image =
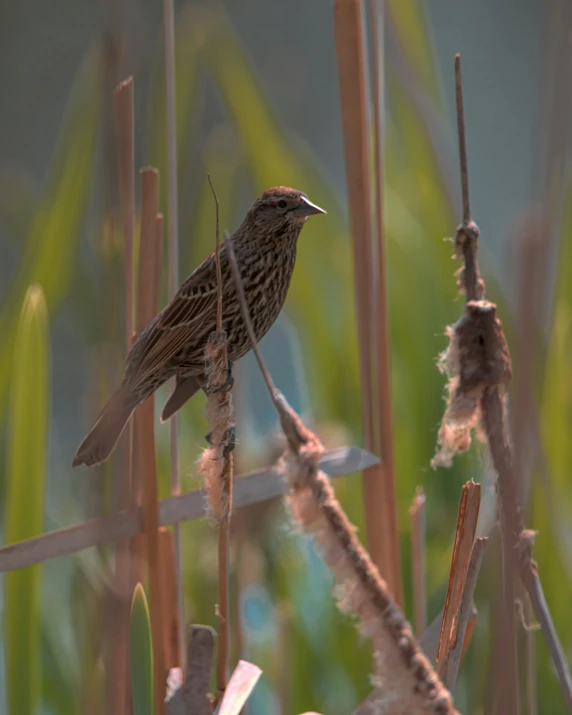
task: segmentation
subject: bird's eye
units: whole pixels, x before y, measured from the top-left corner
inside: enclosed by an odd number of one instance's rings
[[[283,199],[279,201],[277,205],[278,205],[279,208],[286,208],[287,204],[287,202]]]

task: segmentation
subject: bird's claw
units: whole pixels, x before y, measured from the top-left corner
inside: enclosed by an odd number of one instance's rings
[[[223,453],[223,458],[225,458],[235,449],[236,439],[236,433],[235,426],[233,425],[225,431],[225,432],[220,443],[224,444]],[[205,439],[210,446],[213,446],[212,437],[212,431],[205,436]]]
[[[224,383],[217,387],[213,387],[207,386],[205,391],[208,396],[222,392],[227,392],[231,390],[234,384],[234,378],[232,374],[232,369],[233,365],[232,361],[228,361],[227,376]]]

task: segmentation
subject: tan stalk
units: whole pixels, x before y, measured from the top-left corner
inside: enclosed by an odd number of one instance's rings
[[[411,526],[412,562],[412,579],[414,616],[416,637],[420,638],[426,630],[426,615],[427,601],[425,579],[425,544],[426,538],[425,497],[422,487],[418,487],[411,506],[409,510]]]
[[[219,622],[216,685],[216,703],[223,697],[228,680],[229,639],[230,629],[229,590],[229,536],[232,507],[233,453],[234,430],[232,398],[230,390],[225,387],[228,375],[227,338],[223,325],[222,279],[220,261],[219,218],[219,202],[209,175],[208,179],[215,200],[216,220],[217,323],[217,332],[210,335],[206,348],[207,408],[211,447],[204,450],[199,460],[200,470],[204,477],[208,503],[208,514],[219,524],[218,565],[218,595],[217,614]]]
[[[149,580],[151,627],[153,650],[155,708],[157,715],[163,714],[166,682],[161,576],[159,557],[159,514],[157,482],[154,425],[154,399],[152,395],[134,411],[139,488],[141,489],[146,552]],[[141,233],[139,259],[137,328],[140,333],[157,312],[160,280],[160,263],[156,260],[159,253],[157,243],[160,236],[158,229],[159,172],[151,167],[141,170]]]
[[[373,400],[374,391],[374,376],[372,370],[372,358],[377,360],[377,341],[374,337],[379,326],[374,324],[374,316],[378,313],[373,307],[373,267],[372,215],[367,110],[367,98],[364,62],[364,36],[362,24],[362,9],[360,0],[334,0],[334,21],[348,190],[354,255],[354,279],[356,299],[362,406],[366,448],[374,451],[379,448]],[[380,464],[363,471],[363,486],[367,541],[372,558],[389,583],[390,589],[400,603],[402,596],[399,557],[395,552],[397,544],[396,523],[392,479]],[[390,426],[390,417],[385,413],[386,429]],[[381,457],[391,459],[391,446],[388,453]],[[380,370],[386,371],[387,363]]]
[[[125,306],[126,350],[131,349],[134,327],[134,236],[135,214],[134,137],[134,95],[133,78],[129,77],[117,86],[114,93],[115,122],[121,215],[125,252]],[[111,666],[107,676],[107,707],[110,712],[119,707],[130,708],[130,692],[128,674],[128,631],[131,596],[135,583],[132,577],[132,544],[125,542],[117,545],[115,553],[111,620],[113,624],[111,634]],[[131,421],[120,446],[121,469],[115,484],[115,509],[118,513],[131,507],[131,492],[133,445],[133,425]]]
[[[163,0],[165,59],[167,168],[168,240],[168,296],[170,300],[175,295],[179,284],[178,205],[177,138],[175,82],[175,51],[174,0]],[[180,527],[176,523],[173,530],[176,586],[178,605],[178,621],[181,665],[185,656],[184,645],[184,600],[183,593],[181,539]],[[170,461],[171,495],[179,495],[181,491],[178,450],[178,417],[175,413],[170,420]]]

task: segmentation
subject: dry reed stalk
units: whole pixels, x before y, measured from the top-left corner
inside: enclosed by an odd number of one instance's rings
[[[392,428],[390,348],[389,343],[389,312],[387,302],[384,213],[384,113],[385,109],[384,72],[384,22],[385,0],[371,0],[372,42],[373,56],[372,61],[375,156],[375,232],[374,251],[376,255],[377,273],[374,278],[376,310],[370,327],[377,340],[377,358],[375,362],[377,375],[377,406],[379,441],[381,459],[380,463],[383,500],[382,520],[384,524],[384,540],[387,544],[387,556],[390,560],[392,578],[387,578],[398,603],[402,603],[402,582],[400,549],[396,502]]]
[[[179,629],[177,587],[175,568],[175,553],[172,532],[162,526],[159,530],[159,564],[161,572],[163,619],[163,638],[165,658],[165,671],[181,666],[181,645],[179,639]]]
[[[223,697],[228,680],[229,636],[230,630],[229,593],[229,537],[232,497],[234,430],[232,396],[228,384],[229,373],[226,334],[222,329],[222,282],[220,262],[219,221],[219,202],[209,175],[209,183],[215,200],[216,220],[217,319],[217,332],[210,335],[206,349],[207,406],[207,417],[210,429],[209,439],[211,446],[204,450],[199,460],[200,470],[204,477],[208,503],[208,514],[219,524],[218,565],[218,597],[217,612],[219,623],[216,686],[216,703]]]
[[[442,663],[449,650],[458,640],[458,615],[463,596],[476,533],[476,529],[480,507],[481,485],[471,480],[463,486],[459,510],[448,585],[445,602],[437,656],[437,660]],[[443,677],[440,667],[439,674]]]
[[[487,537],[478,537],[473,543],[459,604],[456,614],[454,626],[454,636],[450,639],[442,661],[439,665],[439,675],[447,688],[454,694],[460,663],[466,648],[469,622],[473,619],[473,596],[484,552],[488,541]]]
[[[174,5],[173,0],[163,0],[164,33],[165,43],[165,77],[166,99],[167,182],[168,228],[168,295],[170,299],[176,294],[179,284],[178,206],[177,138],[175,80],[175,50]],[[181,665],[184,659],[184,603],[182,573],[181,535],[179,524],[175,524],[173,530],[175,557],[175,572],[178,607],[178,621]],[[178,415],[174,414],[170,420],[170,463],[171,495],[181,494],[178,448]]]
[[[134,263],[135,200],[134,153],[134,93],[133,78],[129,77],[115,88],[114,94],[116,134],[117,139],[118,167],[121,214],[125,244],[125,295],[126,317],[126,344],[128,350],[131,346],[134,329],[135,300]]]
[[[378,310],[385,312],[385,296],[383,278],[378,275],[377,309],[373,305],[373,264],[372,215],[368,137],[367,102],[364,61],[364,41],[360,0],[334,0],[334,21],[346,166],[354,256],[354,269],[360,364],[362,405],[366,448],[375,451],[379,446],[386,450],[381,456],[382,463],[364,471],[363,479],[367,542],[373,560],[387,579],[390,589],[398,601],[402,601],[401,575],[393,477],[390,410],[389,405],[387,339],[383,333],[380,338],[380,347],[385,351],[379,371],[380,383],[377,387],[382,411],[381,446],[376,443],[377,426],[373,400],[375,377],[372,370],[372,357],[378,362],[376,334],[386,328],[376,324],[374,317],[384,320]],[[383,264],[383,247],[382,234],[378,234],[378,260]],[[377,160],[381,172],[381,159]]]
[[[477,258],[479,230],[470,217],[460,66],[458,54],[455,59],[464,220],[457,230],[455,239],[456,255],[463,258],[463,267],[458,275],[459,287],[465,291],[467,300],[463,317],[449,330],[450,344],[443,358],[449,377],[449,401],[440,433],[441,453],[448,451],[450,455],[467,449],[470,443],[470,431],[474,426],[481,429],[487,442],[497,479],[503,544],[505,600],[503,620],[514,620],[516,607],[514,580],[519,575],[540,626],[557,673],[566,707],[572,714],[572,679],[543,592],[532,550],[535,534],[525,527],[518,480],[514,466],[507,419],[507,390],[512,374],[510,357],[505,337],[493,303],[483,300],[485,285],[480,275]],[[516,669],[516,633],[509,622],[506,634],[503,666],[508,666],[506,686],[500,689],[501,700],[498,705],[501,712],[517,712],[519,708],[518,673]],[[459,429],[463,432],[463,440],[458,439]]]
[[[430,660],[436,660],[439,646],[439,639],[442,623],[444,609],[440,611],[427,628],[422,637],[418,639],[420,647]],[[467,650],[472,632],[472,625],[478,614],[477,610],[473,602],[471,614],[463,646],[463,656]]]
[[[243,316],[255,353],[272,401],[278,413],[287,446],[279,465],[289,486],[288,501],[292,515],[302,529],[313,536],[338,584],[341,607],[356,614],[364,631],[374,644],[375,675],[379,683],[378,712],[388,715],[412,715],[424,713],[456,713],[450,695],[439,680],[426,657],[421,652],[399,607],[395,602],[369,555],[360,544],[355,532],[337,500],[328,478],[318,467],[323,448],[317,436],[308,430],[274,385],[264,365],[256,343],[237,263],[230,243],[229,257]]]
[[[157,715],[164,713],[164,698],[166,683],[163,618],[159,540],[159,512],[157,482],[154,425],[154,398],[150,397],[136,408],[134,417],[136,433],[138,480],[134,485],[134,495],[140,492],[143,511],[144,534],[149,580],[151,627],[153,651],[155,707]],[[162,221],[157,216],[159,196],[159,172],[151,167],[141,170],[141,232],[139,257],[137,328],[140,333],[157,312],[160,280],[160,248],[157,244],[161,234],[159,230]]]
[[[426,606],[427,600],[425,582],[425,551],[426,529],[425,506],[426,500],[422,487],[418,487],[415,494],[412,505],[409,510],[411,526],[412,560],[412,575],[413,605],[416,637],[420,638],[426,630]]]
[[[134,325],[134,237],[135,215],[134,140],[134,93],[133,78],[129,77],[115,88],[114,96],[116,139],[120,202],[125,248],[125,295],[126,351],[131,348]],[[135,584],[132,578],[131,559],[132,544],[124,542],[119,544],[115,550],[112,603],[111,662],[107,678],[107,706],[109,713],[118,708],[128,708],[130,701],[128,666],[128,631],[131,595]],[[129,508],[131,501],[132,462],[133,448],[133,422],[129,423],[119,451],[122,464],[121,474],[117,478],[114,498],[116,513]]]

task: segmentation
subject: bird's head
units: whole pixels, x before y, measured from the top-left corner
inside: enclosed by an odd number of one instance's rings
[[[287,187],[280,186],[268,189],[256,199],[248,211],[247,220],[249,224],[274,229],[279,233],[292,228],[298,231],[309,217],[316,214],[323,214],[327,212],[309,200],[303,192]]]

